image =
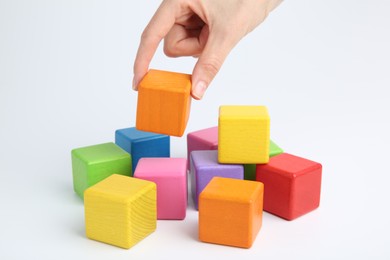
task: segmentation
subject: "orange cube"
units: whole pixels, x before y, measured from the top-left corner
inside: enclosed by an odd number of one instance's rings
[[[150,70],[142,80],[138,87],[138,100],[137,107],[136,128],[139,130],[175,136],[182,136],[186,127],[190,112],[191,98],[190,94],[191,90],[191,75],[166,71],[154,70]]]
[[[247,248],[251,247],[262,225],[263,199],[264,185],[260,182],[249,181],[218,177],[214,177],[201,193],[199,199],[199,239],[204,242]]]

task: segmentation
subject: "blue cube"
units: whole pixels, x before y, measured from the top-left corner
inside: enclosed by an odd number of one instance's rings
[[[134,173],[136,167],[139,159],[146,157],[170,157],[170,136],[166,135],[158,134],[142,131],[137,130],[134,126],[130,128],[120,129],[115,131],[115,143],[131,155],[132,159],[132,172]]]

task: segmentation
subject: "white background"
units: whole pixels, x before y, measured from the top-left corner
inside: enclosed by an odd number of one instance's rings
[[[134,126],[137,94],[131,90],[132,66],[141,33],[160,1],[92,1],[82,0],[54,1],[0,0],[0,255],[0,259],[156,259],[178,258],[195,259],[217,257],[221,259],[362,259],[390,259],[389,169],[390,95],[390,1],[369,0],[286,1],[258,28],[240,42],[230,55],[202,101],[194,101],[186,133],[217,125],[218,106],[232,104],[267,105],[271,118],[271,138],[287,152],[323,163],[322,201],[318,210],[290,222],[265,213],[262,228],[250,250],[202,243],[197,239],[197,213],[190,202],[185,221],[159,221],[155,232],[129,251],[87,239],[85,235],[83,204],[72,189],[70,150],[77,147],[113,141],[115,129]],[[195,60],[191,58],[172,59],[165,57],[160,47],[152,63],[153,68],[191,73]],[[186,136],[171,139],[172,157],[186,157]]]

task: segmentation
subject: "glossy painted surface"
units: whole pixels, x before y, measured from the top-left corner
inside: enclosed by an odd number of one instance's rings
[[[310,160],[286,153],[281,154],[271,158],[268,164],[261,165],[257,165],[256,172],[256,180],[264,183],[265,188],[264,197],[264,210],[288,220],[292,220],[309,212],[319,207],[320,201],[321,186],[322,168],[321,164]]]
[[[244,164],[267,163],[269,159],[270,131],[270,119],[267,108],[264,106],[221,106],[219,110],[219,115],[218,158],[219,163],[240,163]]]
[[[86,234],[88,238],[127,249],[133,246],[150,234],[156,229],[156,185],[152,182],[147,181],[125,176],[115,174],[102,181],[86,190],[84,203],[85,211],[85,218]]]
[[[200,194],[210,181],[214,177],[218,176],[227,178],[242,179],[244,178],[244,170],[243,165],[235,164],[222,164],[218,163],[218,152],[215,150],[208,151],[204,150],[205,151],[193,151],[191,154],[191,165],[190,170],[192,194],[196,210],[198,207],[198,199]]]
[[[190,166],[190,155],[192,151],[205,150],[217,150],[218,148],[218,126],[214,126],[216,127],[212,127],[192,132],[187,134],[187,150],[188,166],[188,170]]]
[[[182,136],[185,130],[190,113],[191,99],[190,93],[191,89],[191,75],[166,71],[154,70],[150,70],[139,84],[138,89],[137,115],[136,120],[136,128],[139,130],[175,136]]]
[[[187,206],[187,168],[186,170],[187,160],[184,158],[142,158],[139,162],[133,177],[154,182],[157,186],[157,219],[174,219],[181,220],[185,218]]]
[[[84,190],[93,185],[113,174],[120,174],[128,176],[131,176],[132,171],[131,166],[131,156],[120,147],[113,143],[106,143],[84,147],[73,149],[71,153],[72,163],[73,186],[75,191],[82,199],[84,195]]]
[[[247,180],[256,180],[256,164],[244,164],[244,179]],[[279,154],[283,153],[283,149],[279,147],[276,143],[271,140],[270,141],[270,147],[269,156],[270,158]]]
[[[134,127],[129,128],[121,129],[116,130],[115,135],[115,143],[131,155],[132,159],[132,172],[134,173],[136,167],[139,159],[146,157],[170,157],[170,136],[148,132],[138,130]]]
[[[199,239],[204,242],[240,247],[247,248],[251,247],[262,225],[263,197],[264,186],[260,182],[241,180],[226,178],[214,177],[199,196]]]

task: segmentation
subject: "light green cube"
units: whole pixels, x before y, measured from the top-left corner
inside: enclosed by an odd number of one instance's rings
[[[270,141],[270,146],[269,157],[272,157],[277,155],[283,153],[283,149],[281,148],[275,143],[271,140]]]
[[[84,190],[113,174],[118,174],[127,176],[131,176],[132,172],[131,155],[115,144],[111,142],[110,143],[106,143],[73,149],[71,153],[72,159],[72,164],[73,184],[75,192],[82,198],[84,197]]]
[[[244,164],[244,179],[247,180],[255,180],[256,178],[256,164]],[[283,153],[283,150],[276,144],[271,140],[270,139],[270,144],[269,157],[272,157],[277,155]]]

